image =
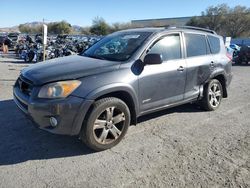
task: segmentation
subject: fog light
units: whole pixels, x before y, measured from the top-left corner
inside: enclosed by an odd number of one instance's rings
[[[58,123],[57,119],[54,117],[50,117],[50,123],[52,127],[56,127]]]

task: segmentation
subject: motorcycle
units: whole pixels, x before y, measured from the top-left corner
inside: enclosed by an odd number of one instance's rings
[[[48,44],[47,42],[46,50],[45,59],[51,59],[66,56],[82,53],[84,51],[99,40],[101,39],[100,37],[96,37],[76,36],[59,35],[56,37],[52,36],[48,37]],[[15,49],[16,55],[22,59],[26,62],[39,62],[43,60],[43,48],[42,39],[41,35],[36,35],[35,37],[31,37],[27,35],[23,40],[18,41],[15,47]]]

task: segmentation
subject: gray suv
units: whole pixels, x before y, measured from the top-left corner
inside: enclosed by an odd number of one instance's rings
[[[213,31],[200,28],[182,27],[180,28],[145,28],[120,31],[107,36],[81,54],[51,60],[30,66],[22,71],[14,86],[14,100],[19,108],[32,119],[39,128],[57,134],[78,135],[87,146],[97,151],[104,150],[112,147],[121,141],[131,124],[135,125],[139,116],[186,103],[198,101],[205,110],[209,111],[218,109],[222,99],[228,96],[227,88],[232,79],[231,62],[226,55],[223,39]]]

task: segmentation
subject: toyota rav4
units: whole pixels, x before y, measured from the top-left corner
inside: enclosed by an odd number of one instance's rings
[[[97,151],[108,149],[119,143],[126,133],[130,124],[135,125],[139,116],[175,106],[196,101],[206,110],[210,111],[215,110],[220,106],[222,99],[228,96],[227,89],[232,79],[231,62],[227,56],[222,37],[211,30],[201,28],[185,27],[175,27],[170,28],[145,28],[120,31],[107,36],[81,54],[51,60],[33,65],[21,71],[21,73],[14,86],[14,100],[19,108],[32,119],[39,128],[56,134],[77,135],[87,146]]]

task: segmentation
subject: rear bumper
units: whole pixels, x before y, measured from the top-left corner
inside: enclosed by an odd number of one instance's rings
[[[28,116],[39,128],[55,134],[72,135],[78,135],[80,132],[84,118],[87,112],[93,101],[91,100],[85,100],[85,99],[73,96],[70,96],[64,99],[46,100],[48,99],[37,99],[35,100],[28,97],[21,93],[19,89],[14,87],[13,92],[14,100],[16,104],[22,112]],[[59,123],[56,127],[52,127],[50,123],[50,117],[55,117]]]

